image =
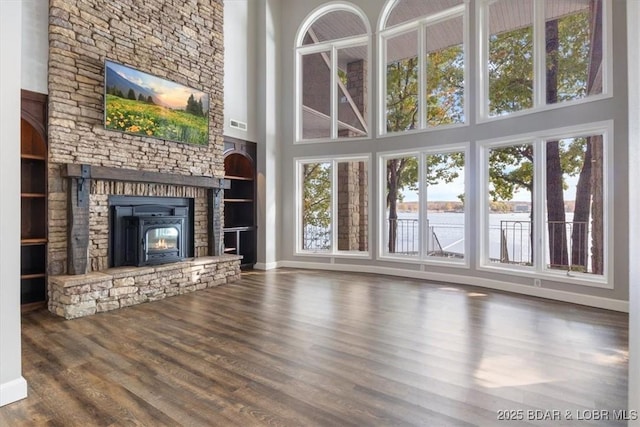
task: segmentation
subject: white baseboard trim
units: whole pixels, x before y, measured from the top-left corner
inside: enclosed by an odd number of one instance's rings
[[[19,378],[6,383],[0,384],[0,407],[17,401],[23,399],[27,397],[27,384],[26,380],[22,377]]]
[[[502,281],[458,275],[399,269],[394,268],[358,265],[331,264],[295,261],[281,261],[277,263],[279,267],[340,271],[381,274],[386,275],[412,278],[456,284],[468,285],[532,296],[615,311],[629,313],[629,302],[625,301],[545,288],[521,285]]]
[[[277,262],[273,262],[269,263],[256,263],[253,268],[257,270],[264,270],[266,271],[275,269],[279,267],[279,263]]]

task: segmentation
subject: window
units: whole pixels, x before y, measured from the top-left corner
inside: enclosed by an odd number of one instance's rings
[[[381,59],[380,73],[382,77],[380,84],[381,101],[380,110],[380,134],[466,123],[465,108],[465,41],[466,24],[465,5],[463,0],[451,0],[432,2],[409,0],[397,0],[388,4],[383,13],[384,23],[380,33]]]
[[[606,204],[608,189],[605,178],[610,169],[607,164],[609,157],[608,148],[612,124],[607,123],[584,129],[576,128],[527,137],[519,140],[483,144],[482,155],[484,166],[485,197],[481,198],[484,204],[483,259],[482,264],[487,267],[534,272],[540,274],[573,278],[578,282],[608,283],[610,249],[609,240],[610,236],[609,221],[611,206]]]
[[[488,150],[488,192],[489,198],[488,215],[489,261],[507,264],[513,266],[533,266],[532,235],[532,213],[534,189],[534,146],[530,143],[517,143],[509,145],[493,147]]]
[[[385,177],[387,183],[381,183],[381,188],[386,188],[385,199],[386,203],[384,216],[385,220],[384,228],[384,254],[398,256],[418,257],[421,253],[420,244],[420,217],[419,190],[419,155],[405,155],[397,157],[388,157],[384,159],[384,169],[385,173],[380,175]]]
[[[466,147],[448,147],[444,149],[431,149],[413,153],[391,154],[381,156],[381,188],[385,189],[382,199],[381,256],[386,257],[426,261],[464,263],[467,252],[465,194],[465,169]]]
[[[369,184],[368,169],[369,161],[368,157],[345,158],[297,161],[299,213],[298,253],[326,254],[333,255],[337,254],[368,255],[369,217],[369,207],[368,192]]]
[[[297,50],[297,96],[296,141],[321,141],[365,137],[369,136],[369,28],[358,8],[345,4],[331,4],[316,10],[301,27],[298,35]]]
[[[603,29],[604,8],[609,2],[605,0],[581,0],[567,1],[545,0],[503,0],[489,1],[485,0],[481,8],[480,25],[486,35],[481,47],[480,62],[485,83],[481,87],[484,104],[480,109],[481,117],[497,117],[528,109],[577,100],[604,93],[607,72],[603,59],[606,33]]]
[[[545,140],[547,162],[546,173],[546,219],[545,269],[553,270],[603,275],[605,270],[604,259],[605,237],[604,216],[605,212],[603,178],[604,167],[603,134],[595,134],[578,137],[564,138],[556,140]]]

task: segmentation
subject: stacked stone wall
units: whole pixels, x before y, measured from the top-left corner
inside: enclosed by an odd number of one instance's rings
[[[52,312],[67,318],[73,318],[184,293],[232,281],[239,277],[239,257],[208,257],[211,237],[216,234],[209,227],[209,215],[219,227],[223,215],[222,206],[210,207],[208,189],[173,185],[94,180],[90,181],[89,202],[88,274],[68,275],[70,204],[79,195],[69,192],[70,180],[64,176],[67,164],[78,164],[175,175],[224,178],[223,139],[223,0],[146,0],[124,1],[100,0],[49,0],[48,139],[49,144],[48,199],[48,249],[47,260],[49,307]],[[108,130],[104,128],[105,60],[110,60],[205,93],[209,98],[209,142],[203,145],[189,144]],[[109,269],[109,212],[108,199],[110,195],[119,195],[190,198],[194,199],[194,259],[155,267]]]
[[[49,31],[49,130],[48,217],[49,240],[48,253],[48,274],[53,275],[65,274],[67,270],[68,180],[63,177],[64,163],[83,164],[180,175],[223,177],[223,0],[141,0],[133,2],[122,2],[106,0],[50,0]],[[209,94],[209,143],[205,145],[188,144],[106,130],[104,126],[104,63],[108,59]],[[204,190],[157,185],[117,183],[131,189],[108,194],[149,195],[193,194],[195,201],[195,256],[205,256],[208,252],[206,197]],[[98,271],[107,267],[108,237],[104,230],[108,213],[105,203],[106,192],[96,190],[105,183],[92,183],[90,238],[90,271]],[[165,191],[155,191],[163,186]]]

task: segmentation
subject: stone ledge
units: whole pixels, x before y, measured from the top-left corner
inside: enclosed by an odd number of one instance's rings
[[[121,267],[80,275],[49,276],[49,311],[67,319],[82,317],[146,302],[159,300],[170,296],[179,295],[235,281],[240,277],[240,255],[224,255],[190,259],[185,261],[157,266],[133,267]]]

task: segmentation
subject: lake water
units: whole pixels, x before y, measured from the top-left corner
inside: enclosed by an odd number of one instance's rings
[[[510,221],[502,224],[506,231],[506,242],[510,260],[522,262],[530,261],[532,252],[530,237],[530,213],[493,213],[489,215],[490,224],[489,235],[489,256],[493,259],[500,259],[501,253],[501,222]],[[433,232],[429,236],[428,249],[433,250],[440,249],[449,252],[464,254],[464,213],[446,212],[427,212],[429,226]],[[417,252],[419,248],[418,214],[414,212],[403,212],[398,214],[399,218],[397,252]]]

